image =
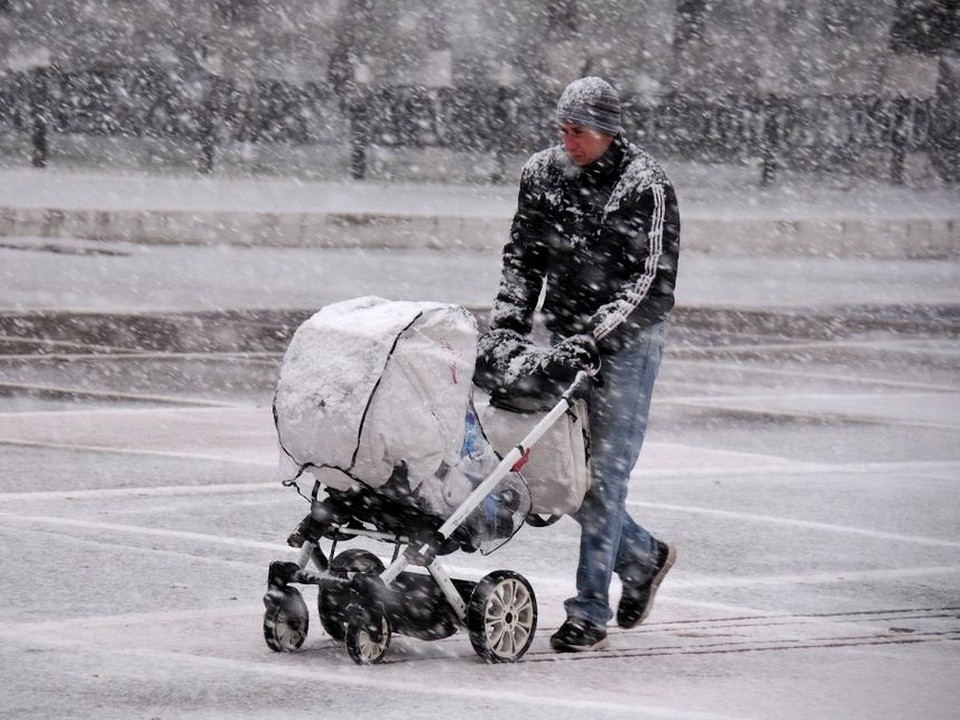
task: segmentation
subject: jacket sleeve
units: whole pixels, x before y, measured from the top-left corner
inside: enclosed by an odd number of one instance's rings
[[[503,249],[500,284],[491,318],[491,329],[509,329],[525,335],[531,331],[534,314],[546,274],[547,260],[547,241],[542,192],[534,180],[535,169],[529,164],[524,168],[521,178],[517,210],[513,219],[508,240]]]
[[[679,215],[675,193],[668,184],[654,183],[636,191],[631,199],[625,198],[617,209],[613,210],[601,231],[620,235],[617,244],[625,249],[624,262],[628,269],[623,282],[608,301],[601,305],[588,320],[586,331],[599,341],[611,336],[605,345],[611,350],[614,330],[626,324],[641,328],[660,320],[673,305],[673,293],[676,277],[679,237]]]

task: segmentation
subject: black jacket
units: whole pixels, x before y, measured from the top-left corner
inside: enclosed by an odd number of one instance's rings
[[[547,329],[562,336],[584,333],[593,334],[604,354],[617,351],[642,329],[663,319],[673,306],[679,247],[680,224],[676,193],[661,167],[646,153],[618,136],[603,157],[584,169],[574,165],[560,145],[535,154],[523,168],[517,209],[503,254],[502,277],[490,325],[529,334],[541,288],[546,287],[542,310]]]

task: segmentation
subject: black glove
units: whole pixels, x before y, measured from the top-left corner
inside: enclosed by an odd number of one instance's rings
[[[600,356],[596,341],[588,334],[578,334],[565,339],[553,347],[543,361],[543,370],[549,377],[566,382],[571,382],[580,370],[598,369],[600,365]]]
[[[528,361],[525,357],[533,346],[529,339],[512,330],[504,329],[494,329],[479,336],[477,350],[477,358],[473,380],[474,384],[491,394],[501,391],[506,391],[516,380],[515,375],[520,375],[519,368],[526,372],[536,365],[537,358]]]

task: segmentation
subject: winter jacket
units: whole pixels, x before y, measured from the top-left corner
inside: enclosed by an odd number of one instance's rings
[[[571,162],[560,145],[535,154],[523,168],[516,214],[503,252],[502,275],[490,326],[529,334],[542,287],[546,288],[542,309],[545,325],[551,332],[565,337],[582,332],[594,335],[603,354],[615,352],[644,328],[662,320],[673,307],[679,248],[679,213],[675,191],[661,167],[645,152],[618,136],[602,158],[582,169]]]

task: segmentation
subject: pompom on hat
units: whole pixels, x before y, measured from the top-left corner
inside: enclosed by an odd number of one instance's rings
[[[617,93],[609,83],[598,77],[585,77],[570,83],[563,92],[558,102],[556,114],[557,122],[564,124],[568,123],[592,128],[614,136],[620,132],[620,103]]]

